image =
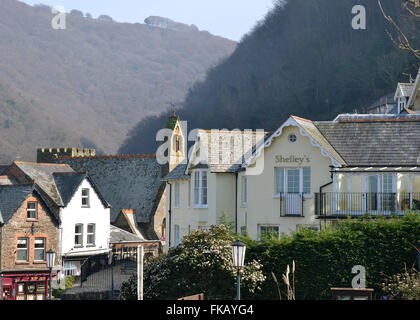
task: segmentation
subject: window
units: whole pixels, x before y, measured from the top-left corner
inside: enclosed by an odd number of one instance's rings
[[[207,171],[205,170],[199,170],[194,172],[194,206],[197,207],[207,207],[208,203],[207,195],[208,187],[208,178]]]
[[[295,134],[290,134],[288,138],[289,142],[292,143],[296,142],[297,140],[297,138]]]
[[[311,192],[311,168],[275,168],[275,195],[278,196],[283,193],[303,193],[308,196]]]
[[[274,236],[279,237],[280,235],[280,227],[277,225],[261,225],[259,228],[259,237],[261,240],[261,237]]]
[[[312,193],[311,192],[311,169],[309,168],[303,168],[303,193],[308,194]]]
[[[275,194],[278,195],[284,192],[284,168],[275,168]]]
[[[75,246],[80,247],[84,246],[83,245],[83,224],[76,224],[75,227]]]
[[[188,207],[191,207],[191,183],[189,179],[188,182]]]
[[[76,276],[80,275],[79,261],[64,261],[63,268],[63,272],[65,276],[72,276],[72,275]]]
[[[37,202],[32,201],[27,203],[27,219],[36,219],[38,218],[38,214],[37,210],[38,206],[37,207]]]
[[[46,260],[45,257],[46,239],[44,238],[36,238],[35,241],[34,256],[34,260],[37,261],[44,261]]]
[[[28,238],[18,238],[17,249],[17,261],[28,261],[29,254],[28,253],[28,242],[29,242]]]
[[[96,225],[94,224],[88,224],[87,229],[87,245],[91,245],[89,246],[95,245],[95,233]]]
[[[174,234],[175,232],[175,238],[174,243],[175,241],[175,246],[179,245],[180,243],[180,229],[179,225],[175,225],[174,227],[175,231]]]
[[[245,176],[243,177],[242,178],[242,206],[246,206],[247,204],[247,177]]]
[[[174,206],[175,208],[179,208],[180,206],[180,184],[179,182],[175,182],[175,202]]]
[[[82,207],[89,207],[90,203],[89,198],[89,189],[82,189]]]

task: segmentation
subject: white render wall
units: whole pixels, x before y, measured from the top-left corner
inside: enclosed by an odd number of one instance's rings
[[[80,185],[78,189],[73,196],[67,207],[62,209],[60,213],[62,233],[61,246],[61,254],[64,255],[70,253],[80,253],[86,251],[109,249],[110,231],[110,209],[104,207],[100,199],[87,179],[85,179]],[[93,222],[96,226],[95,235],[95,246],[86,247],[87,239],[87,225]],[[75,224],[83,224],[83,247],[79,248],[75,248]],[[82,191],[84,188],[89,189],[89,195],[90,205],[88,208],[82,207],[82,201],[81,197]]]

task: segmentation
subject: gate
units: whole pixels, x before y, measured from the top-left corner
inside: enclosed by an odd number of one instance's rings
[[[127,281],[131,276],[137,274],[137,260],[136,256],[121,258],[117,255],[110,256],[106,255],[100,255],[87,258],[83,263],[81,267],[80,287],[85,288],[93,288],[108,289],[112,291],[113,295],[113,299],[117,299],[119,294],[122,283]]]

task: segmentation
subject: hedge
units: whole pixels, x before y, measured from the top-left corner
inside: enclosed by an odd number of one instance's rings
[[[296,284],[296,299],[331,299],[330,287],[351,287],[351,281],[355,275],[351,272],[354,265],[363,265],[366,269],[366,287],[375,289],[375,296],[378,297],[383,294],[381,288],[385,278],[403,271],[405,266],[412,267],[417,262],[417,252],[415,247],[420,239],[420,214],[410,213],[403,217],[385,218],[378,218],[374,219],[367,217],[359,219],[348,219],[342,222],[335,228],[329,227],[321,231],[316,231],[305,229],[288,236],[282,236],[280,240],[272,237],[257,241],[244,237],[240,239],[247,244],[246,259],[255,259],[261,262],[263,266],[263,273],[267,278],[260,292],[255,294],[254,299],[278,299],[278,291],[271,274],[272,271],[279,280],[285,272],[286,266],[294,260],[296,264],[295,280]]]

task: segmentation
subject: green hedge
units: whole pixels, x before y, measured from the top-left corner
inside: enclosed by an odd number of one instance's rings
[[[263,271],[267,278],[261,291],[255,295],[255,299],[278,299],[277,287],[272,279],[271,272],[280,280],[285,272],[287,264],[291,264],[294,259],[296,263],[296,296],[297,300],[306,299],[331,299],[330,287],[351,287],[351,281],[355,275],[351,273],[352,267],[359,264],[366,268],[366,287],[374,288],[376,297],[382,294],[381,285],[385,278],[403,271],[405,264],[410,267],[416,264],[417,252],[414,247],[420,240],[420,215],[412,213],[402,217],[387,219],[383,218],[371,219],[367,217],[355,220],[346,220],[340,223],[337,228],[327,228],[319,232],[308,230],[302,230],[289,236],[284,236],[280,240],[272,238],[256,241],[246,238],[240,239],[247,244],[247,254],[246,259],[257,259],[263,264]]]

